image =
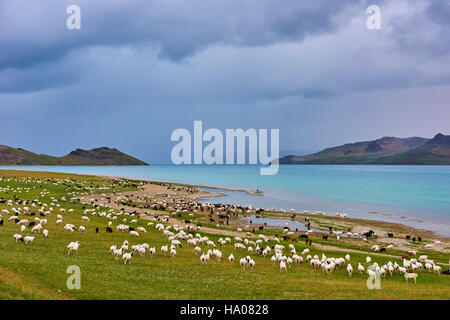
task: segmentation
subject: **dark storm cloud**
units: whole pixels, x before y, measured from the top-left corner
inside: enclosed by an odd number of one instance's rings
[[[81,8],[82,20],[82,29],[75,32],[66,29],[65,20],[68,16],[65,12],[66,7],[72,3],[68,1],[39,1],[39,7],[31,5],[35,10],[24,10],[31,2],[23,0],[2,3],[2,16],[6,18],[0,21],[0,28],[7,31],[0,38],[0,68],[25,68],[41,62],[56,60],[75,48],[96,45],[116,46],[145,44],[159,48],[161,56],[173,60],[178,61],[208,46],[220,43],[241,46],[254,46],[267,45],[284,41],[299,41],[306,35],[332,31],[335,27],[332,22],[332,17],[355,1],[336,1],[332,0],[311,1],[286,0],[282,2],[267,0],[196,0],[184,1],[138,0],[118,1],[114,0],[76,1]]]
[[[94,0],[78,0],[82,13],[81,30],[69,30],[65,27],[67,6],[74,1],[45,0],[35,1],[20,0],[0,1],[0,118],[9,120],[2,123],[0,143],[58,155],[65,154],[74,147],[87,148],[106,145],[128,152],[152,163],[167,162],[170,154],[170,132],[177,127],[191,128],[193,120],[204,120],[205,127],[228,128],[281,128],[281,149],[315,150],[336,144],[391,135],[416,135],[431,136],[438,131],[448,132],[449,109],[446,103],[450,97],[450,43],[448,29],[448,2],[429,0],[352,1],[248,0]],[[366,28],[366,9],[369,4],[380,4],[382,14],[382,29],[374,31]]]

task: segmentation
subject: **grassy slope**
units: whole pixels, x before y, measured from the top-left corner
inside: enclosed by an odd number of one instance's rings
[[[128,155],[116,149],[104,148],[97,148],[89,150],[84,150],[78,149],[63,157],[55,157],[42,154],[38,154],[18,148],[14,148],[0,145],[0,165],[148,165],[147,163]]]
[[[138,225],[145,226],[149,232],[137,240],[124,233],[105,234],[103,230],[107,222],[105,218],[91,217],[91,223],[83,223],[87,228],[85,234],[65,232],[62,227],[55,225],[56,213],[48,216],[49,239],[38,235],[32,245],[16,244],[11,236],[18,231],[18,227],[8,221],[0,230],[0,299],[65,299],[69,298],[82,299],[437,299],[450,299],[450,277],[444,275],[438,276],[426,273],[420,273],[417,285],[404,283],[403,277],[397,274],[382,280],[382,290],[368,290],[366,286],[367,276],[355,275],[350,279],[344,268],[328,276],[319,270],[313,270],[307,265],[293,267],[286,273],[280,273],[277,266],[273,266],[268,258],[254,256],[257,264],[254,270],[241,270],[237,262],[232,266],[225,259],[219,262],[213,261],[202,267],[191,246],[178,249],[178,256],[173,260],[160,254],[159,247],[167,242],[160,232],[146,226],[146,221],[139,221]],[[122,243],[126,238],[131,245],[145,242],[157,247],[156,257],[133,257],[130,266],[114,260],[108,250],[110,245]],[[82,269],[82,290],[67,290],[66,285],[66,267],[75,264]],[[0,175],[8,175],[67,177],[93,182],[92,186],[102,186],[104,181],[99,178],[45,173],[17,173],[0,171]],[[75,209],[75,214],[64,214],[64,223],[81,224],[81,204],[61,203],[62,207]],[[56,186],[50,181],[41,185],[51,193],[40,199],[50,203],[50,195],[59,199],[66,192],[63,186]],[[78,256],[68,256],[65,249],[68,243],[79,239],[81,244]],[[221,249],[226,258],[232,251],[237,259],[247,254],[237,252],[229,245]],[[29,193],[21,192],[20,198],[34,199],[41,189],[32,189]],[[358,261],[364,261],[366,254],[353,254],[352,263],[355,270]],[[22,183],[0,181],[0,186],[26,186]],[[342,257],[345,253],[329,251],[326,256]],[[387,258],[372,256],[373,260],[382,264]],[[12,198],[13,194],[0,193],[0,197]],[[296,244],[297,251],[303,250],[304,244]],[[95,234],[95,227],[101,228],[101,233]],[[319,254],[323,252],[312,249],[312,254]],[[210,239],[217,240],[218,236],[211,235]],[[0,209],[6,207],[0,204]]]

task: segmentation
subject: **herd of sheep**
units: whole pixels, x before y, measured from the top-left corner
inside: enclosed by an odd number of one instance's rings
[[[167,242],[158,249],[146,243],[131,245],[127,239],[120,244],[112,244],[109,248],[109,252],[115,260],[121,259],[124,264],[129,264],[134,257],[155,256],[159,250],[161,255],[175,259],[181,249],[198,256],[198,262],[204,265],[213,259],[217,261],[227,260],[231,265],[238,261],[241,268],[254,269],[256,265],[256,256],[267,259],[267,263],[278,267],[280,272],[286,272],[296,265],[308,264],[311,268],[318,269],[329,275],[340,269],[345,269],[350,277],[353,276],[354,266],[360,275],[368,274],[370,278],[390,276],[397,274],[403,275],[406,281],[411,279],[416,283],[419,273],[425,271],[439,275],[442,268],[424,254],[417,258],[404,259],[401,263],[389,261],[381,265],[372,261],[371,257],[367,256],[365,261],[353,261],[349,253],[343,253],[343,257],[327,257],[325,253],[312,255],[307,247],[299,253],[293,244],[283,245],[277,236],[268,236],[261,234],[252,237],[226,236],[214,241],[207,236],[200,233],[201,227],[192,225],[182,226],[168,223],[170,216],[149,217],[151,221],[147,223],[147,227],[159,231]],[[0,223],[4,223],[3,216],[8,216],[7,221],[17,225],[19,232],[12,235],[16,243],[32,244],[35,239],[36,235],[42,234],[44,239],[50,235],[45,227],[48,223],[47,216],[56,214],[56,225],[61,227],[65,232],[84,232],[87,228],[82,225],[77,226],[69,223],[64,224],[64,215],[68,214],[73,215],[74,209],[62,209],[57,198],[51,197],[51,204],[43,203],[37,200],[19,203],[8,200],[5,205],[10,208],[1,210]],[[110,208],[105,212],[98,212],[94,209],[85,209],[80,219],[82,224],[90,224],[89,215],[105,219],[107,232],[112,232],[113,223],[122,215],[122,222],[115,227],[116,231],[126,233],[131,237],[139,238],[148,231],[143,227],[131,227],[139,222],[134,214],[114,210]],[[80,241],[72,241],[67,246],[67,254],[79,254]],[[31,221],[25,217],[30,217],[32,209],[40,215]],[[231,253],[225,258],[222,249],[227,248]],[[34,235],[22,236],[27,229]],[[59,200],[66,201],[65,196]],[[127,226],[127,219],[131,219]]]

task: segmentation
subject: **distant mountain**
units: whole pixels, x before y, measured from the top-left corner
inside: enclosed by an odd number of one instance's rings
[[[296,156],[292,155],[280,158],[280,164],[419,164],[450,164],[450,136],[446,136],[442,134],[438,134],[432,139],[427,139],[418,137],[406,138],[386,137],[372,141],[368,141],[346,144],[341,146],[325,149],[317,153],[305,156]]]
[[[390,156],[377,159],[376,163],[381,164],[413,164],[417,165],[426,164],[445,164],[450,165],[450,137],[442,134],[437,134],[434,138],[428,141],[424,144],[411,150]]]
[[[42,154],[38,154],[19,148],[14,148],[2,145],[0,145],[0,165],[149,165],[142,161],[123,153],[116,149],[112,149],[105,147],[97,148],[89,150],[77,149],[62,157],[55,157]]]

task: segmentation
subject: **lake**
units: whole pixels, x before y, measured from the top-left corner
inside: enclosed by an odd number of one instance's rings
[[[232,203],[259,207],[303,211],[322,211],[330,215],[336,212],[345,212],[351,217],[397,222],[434,231],[443,235],[450,236],[450,166],[395,166],[363,165],[281,165],[277,175],[263,176],[259,174],[260,165],[217,165],[213,166],[203,165],[180,166],[170,165],[153,165],[151,166],[5,166],[0,169],[13,170],[26,170],[105,175],[159,181],[176,182],[252,190],[260,189],[264,191],[264,196],[250,195],[244,192],[226,191],[228,197],[212,198],[206,201]]]

